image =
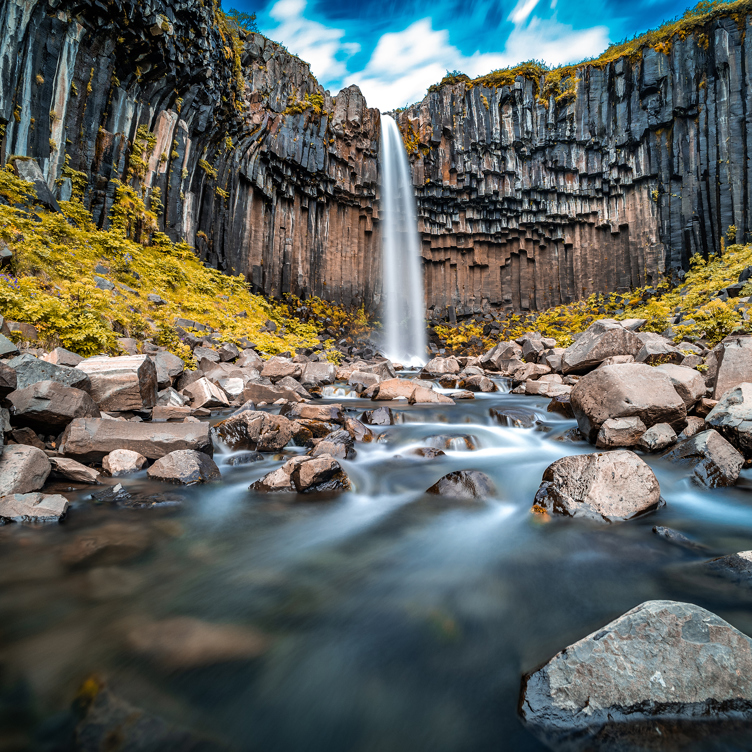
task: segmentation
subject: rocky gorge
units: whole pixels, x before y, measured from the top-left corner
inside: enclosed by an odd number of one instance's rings
[[[307,64],[263,36],[244,31],[213,7],[179,2],[127,3],[108,7],[92,2],[9,0],[2,8],[0,121],[3,125],[2,158],[30,157],[39,161],[42,182],[60,197],[78,191],[100,227],[108,225],[120,182],[135,187],[152,207],[155,225],[174,240],[185,239],[214,267],[244,276],[264,295],[318,295],[336,302],[377,308],[381,298],[378,151],[380,118],[354,86],[333,97],[318,84]],[[496,306],[514,310],[539,310],[601,292],[624,291],[658,282],[664,274],[681,274],[695,253],[706,256],[750,237],[748,76],[751,68],[748,6],[742,1],[695,16],[659,41],[610,53],[599,60],[551,72],[530,64],[479,78],[448,77],[420,102],[395,113],[411,156],[426,284],[426,307],[434,316],[477,313]]]

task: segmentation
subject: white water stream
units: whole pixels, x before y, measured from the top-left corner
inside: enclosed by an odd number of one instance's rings
[[[380,158],[382,179],[381,189],[383,220],[382,225],[384,353],[389,359],[408,365],[423,365],[426,361],[427,344],[422,265],[411,173],[401,134],[396,123],[390,116],[381,114],[382,125]]]

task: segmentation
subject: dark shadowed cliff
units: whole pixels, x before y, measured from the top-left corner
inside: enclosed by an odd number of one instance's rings
[[[271,296],[316,294],[346,304],[378,305],[380,294],[378,199],[379,117],[354,86],[331,98],[314,79],[307,64],[260,35],[239,31],[210,6],[177,0],[134,3],[4,0],[0,10],[0,114],[3,161],[15,154],[36,157],[49,186],[63,195],[86,176],[85,200],[100,225],[107,225],[118,181],[130,183],[148,199],[161,229],[174,239],[185,238],[207,262],[224,270],[244,273],[255,289]],[[656,281],[667,271],[685,269],[691,254],[718,252],[723,242],[748,240],[752,228],[752,116],[748,93],[752,66],[751,16],[737,14],[719,18],[656,49],[649,47],[614,61],[581,65],[551,93],[536,75],[486,77],[475,82],[449,81],[397,116],[412,158],[426,275],[427,307],[441,316],[451,306],[463,314],[498,305],[516,309],[542,308],[608,290],[624,290]]]

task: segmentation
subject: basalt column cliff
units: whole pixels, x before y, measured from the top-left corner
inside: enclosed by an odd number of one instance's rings
[[[160,228],[173,239],[185,238],[210,263],[225,271],[245,274],[256,289],[270,296],[315,294],[348,304],[372,303],[378,295],[380,252],[372,225],[377,177],[378,111],[368,109],[356,88],[341,91],[335,101],[315,81],[307,64],[259,34],[247,33],[206,4],[195,2],[40,2],[33,0],[3,0],[0,12],[0,122],[4,123],[3,160],[19,155],[37,158],[49,186],[66,196],[66,179],[86,179],[85,202],[100,225],[106,227],[119,181],[132,185],[150,201]]]
[[[308,65],[262,36],[239,29],[210,4],[181,1],[124,2],[3,0],[0,10],[0,118],[3,162],[19,156],[37,159],[45,181],[59,199],[77,192],[104,228],[122,185],[130,186],[150,204],[159,230],[193,245],[204,260],[226,272],[245,274],[255,289],[271,296],[316,294],[346,304],[378,305],[381,293],[378,175],[379,117],[354,86],[330,97],[311,75]],[[719,17],[656,48],[647,47],[609,62],[592,62],[565,73],[499,72],[473,81],[450,78],[409,109],[396,113],[412,161],[426,282],[426,307],[436,315],[478,312],[489,305],[538,310],[600,291],[624,290],[658,281],[663,274],[683,270],[694,253],[717,253],[724,243],[749,239],[752,228],[752,126],[749,99],[752,52],[749,15]]]
[[[749,97],[752,66],[752,17],[736,16],[717,19],[686,36],[676,35],[662,50],[647,48],[609,63],[583,65],[551,85],[546,77],[510,76],[505,71],[471,82],[450,78],[418,104],[399,113],[400,125],[413,158],[413,173],[422,227],[428,305],[440,310],[455,305],[459,312],[474,311],[489,303],[515,309],[542,309],[602,291],[625,290],[657,281],[663,273],[687,268],[691,255],[719,252],[722,244],[749,239],[752,228],[752,105]]]

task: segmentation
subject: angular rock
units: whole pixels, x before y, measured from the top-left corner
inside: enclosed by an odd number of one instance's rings
[[[102,466],[104,471],[110,476],[115,477],[140,471],[146,466],[148,462],[147,458],[137,452],[126,449],[118,449],[112,451],[102,458]]]
[[[372,410],[365,411],[361,417],[361,420],[365,423],[369,425],[383,426],[394,425],[395,422],[393,413],[391,409],[387,407],[382,407]]]
[[[480,357],[479,365],[484,368],[499,371],[503,371],[503,364],[507,361],[515,359],[520,359],[522,354],[522,348],[514,342],[501,342],[492,349]]]
[[[442,477],[425,492],[429,494],[459,499],[483,499],[494,495],[495,491],[494,485],[488,476],[481,472],[473,470],[464,470],[450,473]]]
[[[374,438],[373,432],[359,420],[346,416],[344,426],[356,442],[371,442]]]
[[[157,372],[154,364],[147,354],[132,356],[110,357],[99,356],[82,361],[75,369],[86,373],[91,381],[90,394],[101,410],[112,411],[133,411],[150,410],[157,403]]]
[[[416,386],[408,399],[409,404],[455,404],[453,399],[432,389],[421,386]]]
[[[732,485],[736,482],[744,462],[743,456],[715,430],[706,430],[680,442],[662,457],[672,462],[693,465],[693,479],[700,484],[710,488],[722,487]]]
[[[752,712],[752,640],[712,613],[696,605],[669,601],[648,601],[562,651],[544,666],[523,679],[520,713],[527,725],[555,748],[562,748],[570,738],[576,749],[592,749],[587,739],[600,733],[622,741],[612,749],[645,749],[640,743],[630,744],[629,732],[635,733],[641,722],[683,719],[689,721],[734,718]]]
[[[158,389],[163,390],[171,386],[174,380],[182,374],[185,368],[185,365],[182,359],[167,351],[160,351],[151,356],[155,364]]]
[[[614,356],[636,356],[642,347],[639,337],[616,321],[605,319],[593,323],[562,355],[561,362],[562,373],[584,373],[597,367],[602,361]]]
[[[448,374],[456,374],[460,372],[460,367],[459,363],[455,357],[452,356],[448,357],[436,357],[429,361],[423,368],[422,378],[434,378]]]
[[[60,452],[84,462],[96,462],[114,450],[127,449],[141,454],[149,459],[157,459],[173,451],[181,449],[192,449],[212,455],[213,448],[210,436],[210,427],[208,423],[161,423],[157,424],[89,418],[79,418],[72,421],[66,429],[61,440]]]
[[[547,407],[547,412],[556,413],[561,415],[566,418],[574,419],[574,413],[572,409],[570,398],[570,392],[555,395]]]
[[[0,361],[0,400],[4,399],[9,394],[17,389],[17,379],[15,370],[4,362]]]
[[[83,357],[64,348],[59,347],[54,349],[43,359],[48,362],[60,366],[64,366],[74,368],[83,360]]]
[[[177,450],[166,455],[157,460],[147,471],[147,475],[150,479],[182,485],[194,485],[220,479],[220,471],[212,459],[207,454],[193,450]]]
[[[611,418],[607,420],[602,424],[597,437],[596,446],[605,449],[636,446],[646,430],[644,423],[637,417],[629,417],[627,418]]]
[[[181,407],[187,405],[190,400],[186,397],[182,395],[172,387],[167,388],[158,392],[157,402],[157,406],[168,406]]]
[[[240,368],[254,368],[260,371],[261,368],[264,361],[261,358],[253,349],[245,349],[240,355],[235,364]]]
[[[68,500],[61,495],[49,495],[38,493],[16,493],[8,495],[0,496],[0,519],[1,523],[16,522],[31,522],[35,523],[59,521],[65,517],[69,504]]]
[[[679,436],[680,440],[689,438],[707,429],[707,426],[704,419],[697,416],[689,416],[687,419],[687,425],[683,430]]]
[[[61,431],[75,418],[100,418],[100,410],[87,392],[52,381],[38,381],[25,388],[19,389],[8,395],[8,401],[12,404],[11,411],[15,425],[30,427],[50,433],[56,434]]]
[[[293,423],[286,416],[274,415],[261,411],[246,410],[235,414],[213,426],[212,432],[231,449],[247,449],[265,452],[279,451],[293,439]]]
[[[567,456],[551,464],[544,473],[541,485],[535,497],[535,506],[553,514],[610,522],[627,520],[658,508],[661,502],[659,484],[652,470],[640,457],[628,450],[618,450],[604,453]]]
[[[681,431],[686,423],[686,405],[674,388],[668,374],[644,364],[633,363],[609,366],[592,371],[580,379],[573,389],[570,398],[580,431],[594,444],[601,426],[608,418],[639,417],[647,428],[658,423],[669,423],[676,432]]]
[[[676,443],[677,439],[677,435],[671,426],[665,423],[660,423],[653,426],[644,433],[639,439],[638,446],[648,452],[658,452]]]
[[[27,427],[14,429],[10,433],[11,439],[18,444],[33,446],[43,450],[46,448],[44,443],[33,429]]]
[[[744,382],[752,382],[752,336],[731,335],[727,337],[712,350],[716,363],[715,374],[711,377],[709,385],[713,390],[712,395],[714,399],[720,400],[726,392]]]
[[[340,429],[329,434],[318,442],[309,454],[313,457],[328,455],[338,459],[352,459],[355,455],[354,444],[354,440],[350,433],[344,429]]]
[[[55,365],[39,359],[27,352],[12,359],[7,364],[16,371],[17,389],[23,389],[40,381],[54,381],[66,386],[90,392],[90,379],[86,374],[76,368]]]
[[[316,386],[332,384],[336,381],[337,368],[335,364],[327,362],[309,362],[304,365],[300,381],[305,386]]]
[[[0,457],[0,496],[7,496],[15,494],[27,494],[38,490],[42,488],[51,471],[51,465],[45,453],[37,447],[24,445],[13,445],[5,447]]]
[[[301,419],[335,423],[340,424],[344,424],[344,416],[343,409],[341,404],[336,404],[316,405],[299,403],[295,404],[286,405],[280,410],[280,414],[291,420]]]
[[[271,357],[263,366],[260,376],[271,379],[272,383],[276,383],[285,377],[290,377],[296,379],[300,378],[302,371],[301,365],[290,360],[276,357]]]
[[[97,485],[101,483],[100,477],[100,473],[95,469],[82,464],[73,459],[61,457],[51,457],[50,461],[53,473],[71,481],[82,483]]]
[[[338,462],[330,456],[323,455],[318,457],[295,457],[288,461],[280,468],[268,474],[251,485],[250,489],[261,492],[289,492],[310,493],[338,491],[349,490],[350,482]]]
[[[651,365],[672,364],[679,365],[685,357],[683,353],[668,340],[661,338],[653,338],[644,342],[642,347],[635,357],[636,362]],[[646,335],[642,334],[640,336],[644,337]]]
[[[752,459],[752,383],[744,383],[740,384],[726,392],[705,419],[706,424],[716,429],[738,450],[744,455],[745,459]]]
[[[273,404],[279,400],[283,399],[289,402],[302,402],[304,398],[295,391],[287,388],[275,386],[269,386],[258,383],[248,383],[243,392],[243,400],[250,401],[257,405],[263,402],[269,404]]]
[[[458,384],[458,388],[465,389],[475,392],[483,392],[488,393],[496,391],[496,386],[492,380],[482,375],[473,375],[463,379]]]
[[[195,360],[199,362],[203,359],[215,363],[220,363],[220,355],[214,348],[200,346],[195,348],[193,352]]]
[[[670,364],[657,365],[657,369],[667,374],[671,380],[672,384],[679,395],[684,401],[689,411],[705,394],[706,390],[705,381],[699,372],[680,365]]]
[[[353,371],[348,378],[348,385],[355,387],[359,385],[366,389],[379,383],[381,378],[377,374],[358,371]]]
[[[16,355],[18,352],[18,347],[9,339],[4,334],[0,333],[0,357],[4,357],[12,355]]]
[[[393,378],[380,382],[377,386],[372,399],[379,401],[389,401],[399,399],[409,399],[416,387],[415,381],[410,380]]]
[[[240,351],[234,343],[228,342],[219,346],[218,353],[220,358],[220,362],[228,362],[233,361],[240,356]]]
[[[183,393],[190,398],[190,404],[193,409],[202,408],[220,408],[229,406],[229,401],[227,396],[223,390],[204,377],[203,377],[183,389]]]

